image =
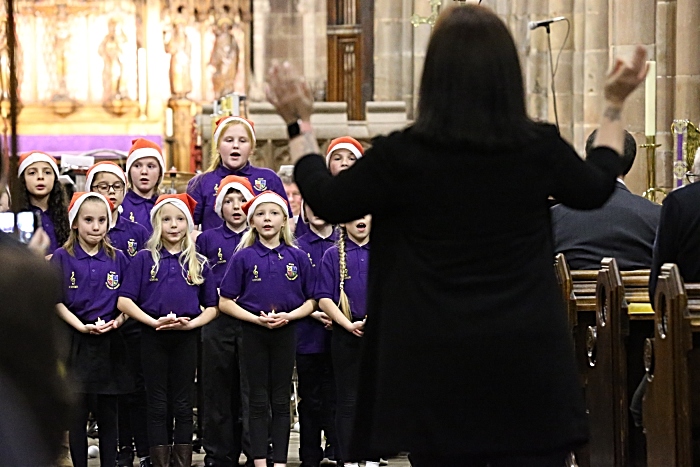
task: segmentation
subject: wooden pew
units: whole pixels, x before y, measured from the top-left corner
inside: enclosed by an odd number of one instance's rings
[[[697,441],[700,420],[700,284],[694,283],[684,284],[676,264],[663,264],[654,297],[656,313],[653,339],[647,339],[644,358],[648,385],[643,402],[643,415],[647,441],[647,463],[649,467],[700,465],[700,454]]]
[[[644,270],[620,272],[614,258],[604,258],[597,276],[595,324],[587,330],[586,356],[589,364],[585,390],[586,403],[590,418],[591,433],[590,450],[590,463],[594,466],[624,467],[644,464],[645,455],[643,433],[633,425],[629,409],[629,402],[645,371],[642,362],[644,340],[652,333],[653,319],[648,293],[649,271]]]

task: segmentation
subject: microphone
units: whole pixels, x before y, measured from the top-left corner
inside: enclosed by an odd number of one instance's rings
[[[566,19],[565,17],[561,16],[557,17],[538,21],[532,21],[528,23],[528,27],[531,31],[537,28],[547,26],[552,23],[562,21]]]

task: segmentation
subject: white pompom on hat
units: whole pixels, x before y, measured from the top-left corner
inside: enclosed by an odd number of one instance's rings
[[[57,178],[60,174],[56,160],[48,154],[40,151],[31,151],[22,154],[19,159],[18,176],[21,176],[24,171],[31,165],[37,162],[45,162],[49,164],[52,168]]]
[[[74,221],[78,214],[83,203],[90,198],[95,198],[105,203],[107,209],[108,225],[111,225],[112,221],[112,212],[114,208],[111,202],[107,198],[100,194],[95,192],[75,192],[73,195],[68,208],[69,224],[72,228]]]
[[[157,160],[161,170],[160,176],[158,182],[159,185],[162,181],[166,170],[162,150],[159,145],[149,140],[142,138],[137,138],[132,141],[132,146],[129,151],[126,164],[126,173],[129,174],[131,167],[137,160],[148,157],[153,157]]]
[[[152,224],[155,224],[155,216],[159,209],[168,204],[172,204],[180,210],[182,211],[186,218],[188,223],[188,231],[191,232],[194,230],[194,223],[193,218],[194,212],[197,202],[189,195],[185,193],[180,194],[174,194],[160,195],[157,199],[155,204],[150,213],[150,219]]]
[[[238,190],[242,194],[245,201],[246,202],[250,201],[254,196],[253,188],[250,182],[247,178],[234,175],[229,175],[222,180],[218,189],[214,209],[218,216],[223,219],[223,212],[222,214],[223,203],[227,193],[231,189]]]
[[[243,211],[246,215],[249,222],[250,223],[252,217],[257,207],[264,203],[273,203],[278,205],[282,210],[286,218],[287,217],[289,208],[286,200],[276,193],[268,190],[261,193],[246,203],[243,207]]]
[[[364,154],[364,149],[359,141],[349,136],[344,136],[335,139],[331,141],[328,147],[326,155],[326,160],[328,166],[331,154],[336,150],[341,149],[347,149],[358,159],[362,158]]]

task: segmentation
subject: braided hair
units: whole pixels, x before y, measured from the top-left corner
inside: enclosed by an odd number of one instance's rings
[[[349,301],[344,289],[345,281],[348,276],[348,273],[346,261],[345,240],[347,232],[345,227],[339,227],[339,236],[337,245],[339,254],[340,295],[338,307],[349,321],[353,322]]]

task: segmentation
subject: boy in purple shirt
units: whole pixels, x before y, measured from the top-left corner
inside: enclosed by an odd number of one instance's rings
[[[357,467],[359,459],[348,459],[348,452],[355,415],[355,404],[359,379],[359,366],[361,342],[366,316],[366,305],[371,217],[368,215],[360,219],[340,226],[340,238],[337,246],[329,248],[324,255],[315,294],[319,302],[319,306],[335,323],[332,334],[332,355],[336,384],[336,421],[338,444],[340,455],[347,467]],[[366,467],[379,467],[379,459],[365,461]]]
[[[174,465],[190,465],[192,457],[193,411],[192,404],[197,355],[198,328],[208,323],[218,315],[216,286],[205,258],[197,253],[190,234],[194,228],[192,213],[196,202],[186,194],[160,196],[150,214],[154,230],[148,249],[141,250],[131,262],[128,276],[121,289],[118,304],[120,310],[144,324],[141,339],[141,353],[148,403],[147,420],[151,462],[156,466],[168,467],[172,454]],[[175,421],[171,445],[167,426],[169,422],[168,409],[170,404]]]
[[[205,465],[220,466],[233,465],[234,460],[238,459],[243,448],[242,444],[243,428],[239,418],[241,410],[241,374],[239,364],[240,321],[226,314],[222,314],[217,318],[202,328],[202,371],[201,386],[203,397],[203,407],[201,419],[204,433],[202,445],[206,453]],[[214,208],[217,215],[224,221],[221,226],[204,231],[197,238],[196,243],[199,253],[207,257],[212,268],[215,282],[220,284],[231,258],[243,235],[247,230],[247,219],[242,209],[243,205],[253,197],[253,188],[245,177],[230,175],[221,180]]]
[[[111,467],[116,463],[118,434],[117,417],[117,396],[133,391],[133,381],[127,367],[125,342],[117,329],[126,319],[117,309],[118,290],[124,277],[128,263],[122,252],[113,248],[105,239],[111,219],[111,207],[106,198],[96,193],[75,193],[69,208],[69,221],[72,228],[67,242],[52,255],[51,262],[60,270],[63,280],[61,301],[56,306],[58,315],[71,327],[70,352],[67,363],[70,377],[78,390],[78,415],[69,430],[69,444],[74,466],[87,466],[87,439],[86,426],[89,413],[89,401],[94,399],[97,403],[94,409],[100,428],[100,464]]]
[[[324,457],[324,452],[321,448],[321,433],[325,431],[329,456],[334,457],[330,452],[337,443],[335,435],[335,386],[330,348],[330,326],[332,322],[328,316],[320,310],[316,310],[310,316],[299,321],[297,325],[297,351],[296,360],[300,401],[298,406],[300,423],[300,449],[299,454],[302,465],[319,465]],[[308,221],[308,232],[297,239],[300,248],[306,252],[312,264],[312,268],[317,282],[321,267],[321,261],[325,252],[334,245],[338,238],[333,226],[316,216],[308,205],[303,203],[299,222]]]
[[[123,213],[128,220],[142,225],[148,230],[149,234],[153,231],[150,218],[150,213],[158,196],[158,188],[162,182],[165,171],[165,165],[161,149],[156,143],[142,138],[134,139],[127,158],[126,171],[130,189],[126,194],[122,203]]]
[[[241,117],[229,116],[218,120],[212,142],[213,149],[212,162],[207,171],[192,179],[188,184],[187,191],[198,203],[194,215],[195,224],[201,225],[200,230],[204,231],[220,226],[222,222],[213,209],[219,186],[223,178],[229,175],[237,175],[247,178],[253,188],[253,194],[257,195],[265,191],[272,191],[278,194],[287,202],[285,190],[280,179],[275,172],[269,169],[256,167],[250,164],[249,159],[255,148],[256,140],[253,123]]]
[[[316,305],[313,299],[314,278],[307,254],[295,247],[289,224],[287,202],[274,192],[264,192],[243,206],[250,226],[232,259],[220,287],[220,310],[242,321],[241,363],[248,378],[249,394],[249,420],[251,448],[255,466],[265,466],[268,443],[268,410],[271,405],[273,460],[274,464],[287,464],[290,427],[290,413],[289,402],[295,352],[295,328],[288,323],[311,314]]]

